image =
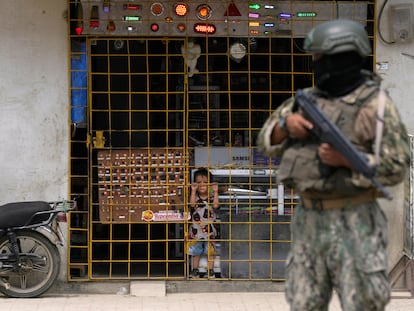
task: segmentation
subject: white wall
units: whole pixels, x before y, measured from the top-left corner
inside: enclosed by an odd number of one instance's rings
[[[384,63],[388,63],[388,70],[382,70],[378,69],[377,72],[383,77],[383,86],[387,89],[399,108],[400,112],[410,134],[414,134],[414,110],[412,104],[414,100],[414,38],[411,43],[403,43],[387,44],[382,42],[377,35],[376,54],[377,64]],[[384,9],[382,20],[381,18],[380,28],[384,38],[388,41],[392,41],[390,30],[389,9],[391,5],[406,3],[414,3],[412,0],[393,0],[388,2]],[[383,5],[384,0],[378,0],[377,9],[378,14]],[[413,56],[413,57],[404,56],[402,52]]]
[[[68,183],[68,89],[67,24],[63,16],[67,4],[65,0],[0,0],[0,18],[1,22],[0,33],[0,148],[0,204],[13,201],[28,200],[57,200],[67,197]]]
[[[414,40],[410,43],[402,43],[388,44],[383,42],[377,34],[376,53],[377,71],[383,79],[383,85],[389,92],[400,112],[402,118],[410,134],[414,134],[414,111],[413,106],[414,94]],[[391,188],[395,199],[391,202],[382,199],[381,204],[387,216],[389,223],[389,244],[388,248],[390,268],[394,267],[402,255],[403,243],[403,231],[405,227],[403,221],[404,187],[401,185]],[[389,9],[391,5],[402,3],[413,3],[413,0],[394,0],[388,2],[384,8],[384,12],[379,27],[383,36],[386,41],[392,41],[390,30]],[[378,14],[385,1],[383,0],[378,0],[377,9]],[[380,70],[380,64],[384,65],[388,65],[388,69]],[[413,58],[402,55],[402,53],[413,55]]]

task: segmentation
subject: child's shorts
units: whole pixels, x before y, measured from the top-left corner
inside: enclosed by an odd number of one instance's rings
[[[190,242],[188,248],[188,254],[193,256],[208,255],[208,254],[212,255],[215,253],[215,249],[213,244],[212,242],[202,241],[197,241],[195,242]]]

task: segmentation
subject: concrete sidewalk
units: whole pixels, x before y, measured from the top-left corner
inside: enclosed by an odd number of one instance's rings
[[[113,295],[105,294],[74,294],[70,295],[56,294],[46,295],[40,298],[30,299],[13,299],[4,297],[0,297],[0,311],[55,311],[59,310],[68,311],[126,311],[130,310],[157,311],[233,311],[289,311],[289,309],[282,292],[247,292],[230,293],[179,293],[167,294],[163,296],[138,296],[117,294]],[[414,299],[393,299],[386,309],[386,311],[414,311]],[[335,295],[330,305],[329,311],[341,311],[337,297]],[[407,297],[408,293],[403,294]]]

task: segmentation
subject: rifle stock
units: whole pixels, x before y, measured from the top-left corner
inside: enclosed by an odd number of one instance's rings
[[[387,199],[392,200],[392,196],[390,194],[379,181],[375,176],[375,167],[370,165],[365,155],[356,149],[353,144],[349,141],[337,127],[337,126],[330,121],[319,108],[316,104],[315,98],[311,95],[306,93],[302,90],[297,90],[295,97],[295,103],[304,111],[304,117],[310,121],[313,125],[313,129],[312,130],[313,134],[319,137],[320,141],[331,145],[346,158],[346,160],[350,162],[354,170],[372,181],[375,186],[382,192]]]

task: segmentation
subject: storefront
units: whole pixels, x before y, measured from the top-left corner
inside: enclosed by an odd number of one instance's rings
[[[188,278],[191,261],[187,253],[186,240],[190,220],[188,206],[189,188],[194,170],[206,166],[219,184],[220,202],[214,270],[218,279],[283,280],[285,260],[290,244],[289,224],[298,199],[291,189],[277,183],[278,159],[262,157],[255,147],[257,134],[269,114],[284,100],[293,95],[295,91],[312,85],[311,56],[301,50],[304,35],[316,24],[339,17],[357,20],[366,26],[372,41],[375,25],[374,14],[375,2],[359,1],[238,1],[179,2],[175,1],[69,1],[70,61],[72,122],[71,145],[71,197],[78,197],[79,209],[70,215],[69,280],[148,279],[169,279],[184,280]],[[374,62],[373,54],[365,66],[371,70]],[[200,268],[207,264],[202,260]]]

